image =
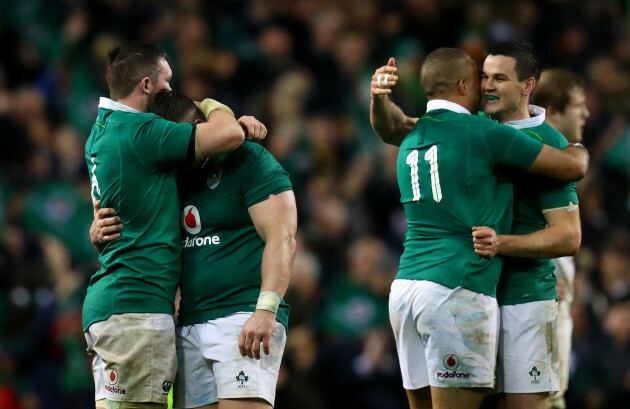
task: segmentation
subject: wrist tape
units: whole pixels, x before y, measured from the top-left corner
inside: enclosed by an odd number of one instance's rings
[[[271,291],[264,291],[260,293],[256,307],[256,309],[260,309],[269,311],[273,313],[277,313],[281,300],[281,296],[277,292]]]
[[[235,116],[232,110],[227,106],[215,100],[207,98],[200,103],[199,108],[207,119],[210,113],[215,110],[223,110],[230,113],[233,116]]]

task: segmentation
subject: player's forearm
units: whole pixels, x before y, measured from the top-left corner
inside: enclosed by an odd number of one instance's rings
[[[588,170],[589,160],[588,152],[581,146],[570,146],[561,151],[544,144],[543,148],[530,167],[528,171],[548,177],[567,182],[573,182],[581,180],[586,174]]]
[[[399,146],[404,138],[415,126],[417,119],[411,118],[405,115],[402,110],[391,101],[387,95],[380,95],[378,96],[372,96],[370,106],[370,121],[372,126],[376,133],[383,142],[397,146]]]
[[[289,285],[292,272],[296,248],[295,234],[290,232],[268,239],[264,249],[261,268],[262,278],[261,292],[266,291],[272,291],[277,293],[283,298]]]
[[[552,258],[573,255],[580,249],[581,237],[571,232],[564,232],[549,227],[526,235],[501,235],[497,236],[497,254],[509,257],[540,258]]]
[[[208,122],[197,125],[197,131],[195,147],[196,159],[200,159],[231,151],[236,149],[242,144],[245,139],[245,135],[243,129],[233,117],[225,111],[218,110],[211,113],[208,118]]]

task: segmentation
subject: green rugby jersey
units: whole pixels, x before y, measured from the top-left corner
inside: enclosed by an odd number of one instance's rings
[[[101,206],[115,208],[124,226],[121,238],[108,243],[98,258],[102,266],[91,278],[83,308],[83,326],[84,332],[93,323],[107,319],[111,314],[126,313],[173,313],[175,294],[181,271],[181,253],[178,217],[180,208],[177,193],[175,166],[185,162],[194,125],[169,122],[153,114],[139,112],[102,97],[97,118],[85,147],[85,153],[91,182],[93,200],[101,200]]]
[[[183,268],[178,325],[193,325],[239,312],[254,312],[262,283],[261,264],[265,243],[259,236],[251,219],[248,208],[267,199],[272,195],[293,189],[288,174],[268,151],[259,145],[245,141],[241,147],[221,159],[209,160],[203,168],[181,174],[179,185],[182,204],[181,224],[182,228]],[[288,322],[289,306],[282,300],[276,319],[287,328]]]
[[[475,254],[472,239],[472,226],[490,226],[498,232],[509,232],[512,221],[512,183],[498,168],[502,165],[509,165],[525,170],[531,165],[542,148],[542,143],[529,138],[518,131],[485,118],[463,113],[464,108],[451,102],[434,100],[429,102],[427,114],[420,118],[415,128],[405,138],[400,147],[397,164],[397,173],[402,202],[407,217],[408,229],[397,278],[434,281],[450,288],[461,287],[495,297],[502,263],[500,258],[486,258]]]
[[[577,183],[566,183],[538,176],[515,171],[513,175],[514,193],[514,217],[511,234],[528,234],[545,228],[547,223],[544,217],[543,210],[565,207],[578,203],[576,189]],[[497,298],[500,305],[511,305],[557,298],[555,287],[556,279],[554,272],[555,268],[552,259],[521,258],[505,257],[503,268],[497,291]],[[506,125],[519,129],[532,138],[559,149],[563,149],[568,146],[568,142],[563,135],[544,122],[545,118],[545,110],[531,105],[529,111],[533,111],[539,115],[524,120],[508,122]]]

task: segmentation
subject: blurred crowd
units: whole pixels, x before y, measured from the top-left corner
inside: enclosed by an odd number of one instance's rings
[[[584,142],[591,154],[591,172],[578,186],[583,233],[582,247],[577,256],[576,296],[572,309],[575,325],[567,408],[628,408],[630,385],[630,14],[623,0],[544,1],[526,0],[178,0],[168,1],[98,0],[2,0],[0,18],[0,335],[0,409],[93,408],[93,383],[81,327],[81,307],[87,281],[99,264],[87,234],[93,216],[83,147],[95,120],[98,97],[108,95],[103,73],[107,51],[116,43],[133,39],[151,43],[166,51],[175,76],[170,85],[194,99],[211,97],[231,106],[237,115],[254,115],[270,129],[265,145],[290,173],[298,201],[299,218],[298,249],[293,277],[286,299],[292,306],[288,341],[279,381],[276,407],[280,409],[361,408],[407,408],[388,320],[387,298],[402,249],[406,226],[395,179],[396,148],[382,144],[369,125],[369,81],[375,69],[395,56],[400,78],[392,98],[410,115],[421,116],[426,102],[417,77],[424,55],[439,46],[462,47],[481,63],[486,46],[499,40],[524,39],[535,45],[542,68],[563,67],[583,75],[587,81],[587,102],[591,115],[586,125]]]

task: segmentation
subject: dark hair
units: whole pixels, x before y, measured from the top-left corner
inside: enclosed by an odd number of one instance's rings
[[[538,105],[547,109],[552,108],[560,112],[564,112],[571,99],[571,92],[576,89],[581,91],[585,91],[585,82],[583,78],[576,74],[566,70],[565,69],[549,69],[542,72],[541,77],[531,97],[531,103]]]
[[[110,91],[110,96],[114,101],[129,96],[133,91],[135,87],[142,78],[149,77],[152,81],[156,82],[161,68],[160,63],[161,60],[166,60],[166,56],[163,52],[151,45],[135,42],[131,42],[122,45],[118,45],[109,51],[105,77]]]
[[[533,77],[537,82],[540,77],[540,71],[536,57],[532,45],[524,41],[503,41],[490,46],[487,51],[487,55],[504,56],[515,58],[515,69],[519,81],[523,81],[528,78]]]
[[[147,111],[155,114],[167,120],[174,122],[192,122],[197,119],[205,121],[203,114],[191,99],[185,95],[171,90],[162,89],[156,94],[149,103],[147,107]]]

